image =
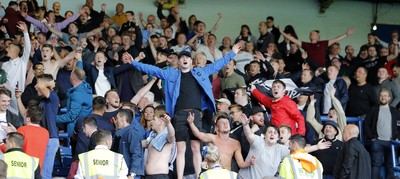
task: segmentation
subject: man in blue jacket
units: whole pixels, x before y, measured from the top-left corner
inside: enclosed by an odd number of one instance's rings
[[[141,141],[145,138],[145,132],[143,128],[140,123],[134,120],[134,115],[132,111],[128,109],[120,109],[118,113],[115,121],[115,125],[117,130],[115,134],[113,150],[123,155],[129,170],[128,179],[140,179],[144,174],[144,154],[143,149],[141,145]]]
[[[72,72],[70,78],[73,87],[67,90],[66,95],[67,93],[67,102],[66,106],[67,110],[67,113],[61,115],[57,115],[56,122],[62,124],[67,124],[67,130],[69,137],[73,134],[75,124],[78,118],[78,117],[90,115],[92,111],[92,90],[89,84],[84,81],[85,77],[85,73],[83,69],[76,67]]]
[[[185,163],[186,139],[190,137],[193,154],[193,161],[197,177],[200,172],[201,157],[200,152],[200,141],[193,134],[187,124],[186,120],[189,113],[195,113],[195,118],[194,122],[197,128],[201,128],[200,110],[208,109],[215,113],[215,104],[212,91],[212,87],[209,76],[217,72],[227,65],[232,58],[240,51],[243,42],[239,42],[233,46],[232,51],[222,58],[202,68],[193,68],[192,62],[191,53],[187,51],[180,52],[179,56],[180,70],[172,68],[164,70],[154,66],[141,63],[134,59],[129,54],[125,53],[122,58],[133,59],[132,65],[140,71],[164,80],[165,82],[165,97],[166,111],[174,117],[172,123],[176,131],[177,151],[177,156],[176,160],[177,164],[177,173],[178,179],[183,178],[183,174]],[[144,54],[139,54],[139,60],[143,55]]]

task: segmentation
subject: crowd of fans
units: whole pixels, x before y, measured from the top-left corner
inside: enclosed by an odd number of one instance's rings
[[[390,140],[399,139],[400,115],[400,65],[397,61],[399,52],[399,32],[391,31],[392,41],[386,43],[373,34],[368,34],[368,42],[361,46],[357,54],[351,44],[345,46],[345,55],[341,56],[340,40],[351,37],[356,29],[350,28],[344,33],[328,40],[321,40],[319,30],[310,31],[308,43],[299,39],[292,25],[281,28],[275,26],[273,17],[269,16],[258,24],[259,36],[253,34],[248,25],[242,24],[237,37],[217,37],[214,33],[223,21],[223,14],[218,14],[218,19],[211,29],[193,14],[186,20],[180,16],[178,5],[161,0],[157,2],[156,15],[130,11],[121,3],[116,4],[114,16],[105,14],[107,4],[101,4],[100,9],[93,6],[93,0],[87,0],[79,12],[67,11],[64,15],[60,14],[61,4],[55,1],[49,9],[45,0],[42,7],[34,0],[16,2],[11,0],[7,7],[0,8],[0,65],[0,136],[2,140],[0,160],[0,178],[52,178],[54,162],[60,146],[59,133],[66,133],[71,140],[73,161],[67,178],[255,178],[390,178],[394,177]],[[359,136],[359,127],[347,123],[346,116],[363,119],[363,135]],[[321,116],[327,116],[328,122],[321,122]],[[365,139],[364,146],[358,141],[358,137]],[[381,176],[380,168],[385,167],[385,175]],[[168,14],[164,15],[163,8],[168,8]],[[222,45],[217,47],[219,38]]]

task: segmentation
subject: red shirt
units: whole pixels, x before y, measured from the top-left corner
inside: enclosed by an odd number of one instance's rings
[[[23,148],[26,154],[27,154],[34,157],[39,158],[40,165],[41,171],[43,168],[43,164],[46,152],[48,142],[49,138],[49,133],[45,128],[38,126],[26,125],[28,126],[23,126],[17,129],[17,132],[21,133],[24,137],[25,138]]]
[[[307,53],[309,58],[310,58],[314,61],[321,67],[326,67],[326,50],[328,47],[329,41],[325,40],[326,41],[319,41],[316,43],[314,43],[302,42],[301,46]]]
[[[389,74],[390,78],[394,78],[396,77],[392,70],[393,65],[397,63],[397,59],[397,58],[390,61],[387,62],[384,67],[386,68]]]
[[[256,89],[252,91],[253,96],[260,101],[260,102],[271,110],[271,117],[270,122],[275,125],[279,127],[280,125],[285,124],[290,126],[292,130],[292,135],[299,134],[305,136],[305,121],[303,116],[298,109],[296,103],[286,95],[285,95],[280,99],[277,101],[272,101],[272,99],[266,96],[258,90]],[[296,129],[296,122],[298,125],[298,129]]]

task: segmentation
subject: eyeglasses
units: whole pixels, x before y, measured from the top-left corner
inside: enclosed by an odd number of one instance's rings
[[[36,68],[35,70],[45,71],[45,68]]]

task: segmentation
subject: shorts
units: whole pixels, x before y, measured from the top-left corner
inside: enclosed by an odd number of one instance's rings
[[[189,112],[194,114],[195,117],[194,122],[195,125],[201,132],[202,128],[202,121],[200,117],[200,111],[195,109],[191,109],[187,110],[184,110],[176,111],[174,117],[172,121],[172,124],[175,130],[175,134],[176,140],[177,142],[182,141],[187,141],[187,138],[190,137],[190,140],[200,140],[196,137],[195,137],[187,121],[187,117],[189,116]]]
[[[147,175],[146,174],[145,179],[169,179],[169,175],[167,174],[156,174],[154,175]]]

